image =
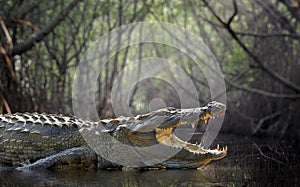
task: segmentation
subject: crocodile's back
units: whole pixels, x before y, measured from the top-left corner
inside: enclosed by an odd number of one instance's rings
[[[15,114],[10,114],[0,115],[0,163],[7,165],[20,165],[35,161],[39,159],[70,148],[79,147],[86,144],[80,133],[79,129],[82,124],[87,122],[74,117],[69,117],[52,114],[47,114],[25,113],[26,114],[17,113]]]

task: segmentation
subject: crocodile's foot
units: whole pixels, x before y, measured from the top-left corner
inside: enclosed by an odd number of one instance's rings
[[[27,164],[16,168],[18,170],[31,170],[50,169],[57,169],[61,170],[68,169],[82,169],[86,168],[95,167],[96,159],[96,153],[91,149],[87,146],[82,146],[84,147],[78,147],[65,150],[56,154],[54,154],[38,160],[36,162]]]
[[[19,164],[17,165],[24,166],[31,164],[30,160],[26,159],[26,160],[22,162],[16,162]]]

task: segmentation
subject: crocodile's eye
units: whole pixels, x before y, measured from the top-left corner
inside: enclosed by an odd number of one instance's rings
[[[209,108],[210,107],[202,107],[202,108],[204,112],[204,113],[208,113],[210,111]]]
[[[173,107],[168,107],[168,110],[171,111],[176,111],[177,109]]]

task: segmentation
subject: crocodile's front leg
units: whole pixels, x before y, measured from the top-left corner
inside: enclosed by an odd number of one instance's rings
[[[20,170],[27,169],[80,169],[87,168],[100,167],[105,168],[110,167],[111,163],[102,158],[99,157],[92,149],[87,146],[82,146],[84,147],[79,147],[68,149],[59,153],[55,154],[39,160],[31,164],[26,165],[21,167],[16,168]]]

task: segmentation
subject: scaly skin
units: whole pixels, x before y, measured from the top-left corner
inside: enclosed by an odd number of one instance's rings
[[[44,168],[51,169],[80,168],[80,169],[93,167],[100,168],[110,168],[126,166],[139,167],[146,166],[168,168],[197,168],[205,165],[211,161],[223,158],[227,153],[227,148],[210,150],[204,148],[199,145],[189,143],[181,140],[174,135],[174,130],[178,127],[184,125],[190,125],[194,128],[198,121],[205,121],[206,124],[211,117],[220,116],[225,112],[225,106],[217,102],[210,102],[204,107],[189,109],[182,109],[168,108],[162,109],[146,114],[133,117],[122,117],[94,122],[78,118],[52,114],[21,113],[0,115],[0,164],[17,167],[20,169],[37,169]],[[157,159],[157,153],[145,154],[142,150],[157,145],[162,146],[164,152],[168,150],[175,150],[175,153],[168,157]],[[130,148],[124,149],[124,145]],[[106,155],[105,158],[98,155]]]

